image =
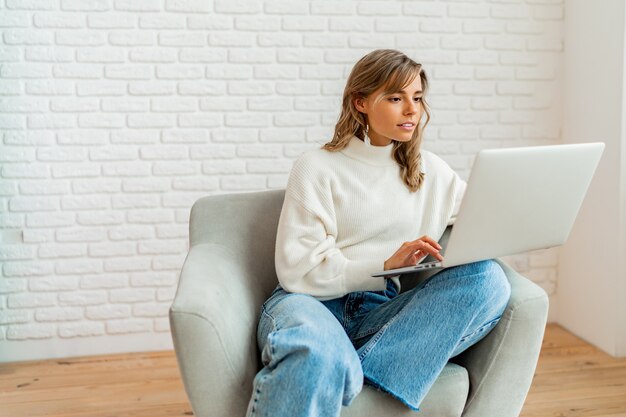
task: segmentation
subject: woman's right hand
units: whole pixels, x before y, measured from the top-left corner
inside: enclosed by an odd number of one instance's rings
[[[439,252],[442,248],[436,241],[428,236],[424,236],[413,241],[403,243],[401,247],[389,258],[384,262],[384,270],[394,269],[409,266],[413,266],[430,254],[440,261],[444,260],[443,259]]]

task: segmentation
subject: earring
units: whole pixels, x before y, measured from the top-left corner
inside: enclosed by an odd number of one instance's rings
[[[367,146],[371,146],[371,141],[368,135],[369,126],[367,124],[366,126],[364,136],[364,142],[366,145]]]

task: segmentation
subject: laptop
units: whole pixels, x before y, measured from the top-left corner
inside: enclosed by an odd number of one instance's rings
[[[575,144],[482,150],[476,156],[465,193],[445,251],[443,261],[426,262],[411,266],[373,273],[372,277],[386,277],[435,268],[445,268],[483,260],[561,245],[567,240],[604,149],[604,143]]]

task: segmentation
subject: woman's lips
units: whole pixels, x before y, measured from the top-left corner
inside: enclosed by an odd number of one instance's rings
[[[410,131],[414,129],[415,128],[415,124],[411,123],[406,123],[398,125],[399,128],[403,130]]]

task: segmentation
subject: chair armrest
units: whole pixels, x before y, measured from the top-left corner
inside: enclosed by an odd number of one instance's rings
[[[548,297],[543,289],[518,273],[498,259],[511,285],[511,297],[509,303],[498,324],[487,337],[454,360],[467,369],[470,377],[470,391],[463,417],[484,417],[488,416],[509,417],[519,416],[531,384],[541,347],[548,313]]]
[[[244,415],[247,402],[251,394],[250,382],[256,372],[257,360],[255,330],[258,313],[251,288],[242,288],[246,280],[234,279],[248,274],[238,261],[237,256],[225,247],[211,243],[204,243],[192,246],[183,266],[177,292],[169,313],[175,350],[184,385],[191,404],[196,416],[233,415]],[[240,395],[234,398],[233,393]]]

